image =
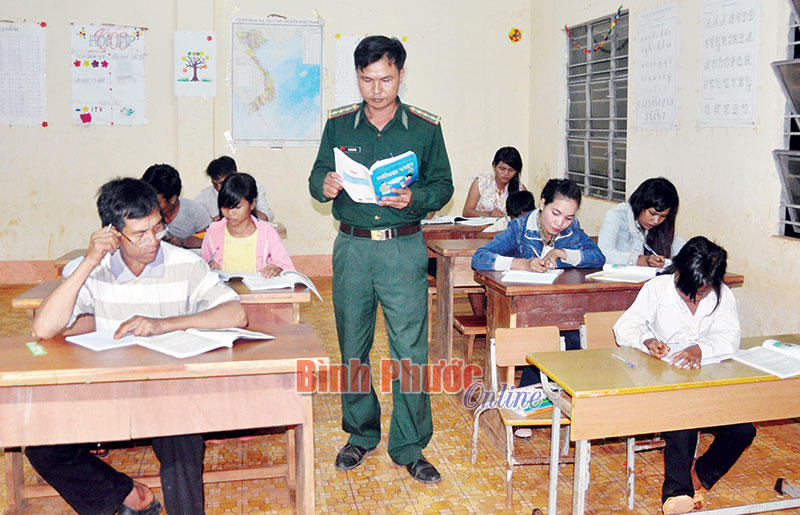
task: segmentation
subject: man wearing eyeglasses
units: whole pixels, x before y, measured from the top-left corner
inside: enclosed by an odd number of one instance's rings
[[[220,280],[196,254],[161,242],[164,227],[158,199],[152,187],[140,180],[126,178],[111,181],[100,188],[97,205],[103,227],[92,234],[86,256],[70,276],[44,300],[32,324],[35,335],[40,338],[52,337],[73,324],[80,314],[94,314],[96,330],[114,331],[115,339],[129,333],[139,336],[147,336],[191,328],[211,329],[244,326],[248,320],[236,294]],[[77,444],[33,447],[26,448],[26,454],[34,468],[79,513],[116,513],[122,515],[157,515],[162,507],[148,487],[119,472],[89,452],[89,446]],[[171,514],[204,514],[202,475],[204,442],[201,434],[153,438],[153,448],[161,463],[161,480],[167,512]]]

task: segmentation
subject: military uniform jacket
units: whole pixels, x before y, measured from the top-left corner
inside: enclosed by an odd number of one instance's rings
[[[312,196],[322,203],[330,200],[323,195],[322,188],[326,173],[335,170],[333,147],[339,148],[351,158],[369,168],[375,161],[399,155],[409,150],[416,152],[419,162],[419,179],[408,188],[412,191],[412,201],[406,209],[401,209],[354,202],[343,189],[334,200],[332,211],[334,218],[348,225],[369,229],[397,227],[423,219],[429,212],[438,210],[448,202],[454,192],[450,166],[438,117],[414,107],[402,103],[398,98],[398,107],[394,118],[380,131],[368,121],[364,109],[364,102],[331,110],[322,137],[318,154],[309,178],[309,189]]]

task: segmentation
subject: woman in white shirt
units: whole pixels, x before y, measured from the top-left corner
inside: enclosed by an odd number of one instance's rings
[[[503,147],[496,152],[492,162],[493,172],[476,176],[471,185],[462,212],[462,216],[469,217],[493,217],[498,218],[506,216],[506,201],[509,194],[526,189],[519,183],[519,175],[522,170],[522,160],[518,151],[513,147]]]
[[[677,254],[686,241],[674,234],[674,226],[679,204],[679,197],[676,189],[670,181],[662,177],[646,179],[633,193],[627,203],[622,203],[611,208],[606,214],[598,236],[598,245],[607,259],[605,263],[656,267],[661,268],[665,263],[665,259]]]
[[[723,282],[726,269],[726,250],[699,235],[686,243],[663,274],[645,283],[633,304],[613,326],[618,345],[638,348],[659,359],[667,356],[672,347],[684,348],[671,357],[670,363],[685,369],[700,368],[702,358],[734,352],[738,349],[740,341],[740,329],[735,299],[731,291]],[[697,442],[697,429],[667,432],[663,434],[665,441],[665,477],[662,489],[663,511],[664,515],[690,512],[702,505],[702,497],[697,491],[702,488],[709,489],[729,470],[752,441],[756,430],[751,423],[716,427],[716,438],[705,454],[692,462]]]

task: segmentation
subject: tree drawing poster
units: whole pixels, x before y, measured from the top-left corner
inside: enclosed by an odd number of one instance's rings
[[[175,56],[174,61],[175,71],[174,90],[176,96],[191,96],[214,97],[216,93],[216,73],[217,67],[216,32],[194,32],[176,31],[174,46]]]
[[[145,104],[145,28],[110,24],[86,24],[72,23],[71,28],[72,116],[74,125],[142,125],[146,123]]]

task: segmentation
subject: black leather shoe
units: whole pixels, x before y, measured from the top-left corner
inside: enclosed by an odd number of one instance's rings
[[[359,466],[363,461],[365,456],[368,451],[362,447],[348,443],[340,450],[336,457],[335,464],[336,469],[343,471],[351,470]]]
[[[126,505],[122,505],[117,512],[117,515],[159,515],[162,510],[162,506],[158,500],[154,498],[152,502],[145,508],[141,510],[135,510],[130,507]]]
[[[436,468],[429,462],[425,458],[421,458],[406,466],[406,468],[409,472],[412,478],[423,483],[427,483],[428,484],[440,482],[442,478]]]

